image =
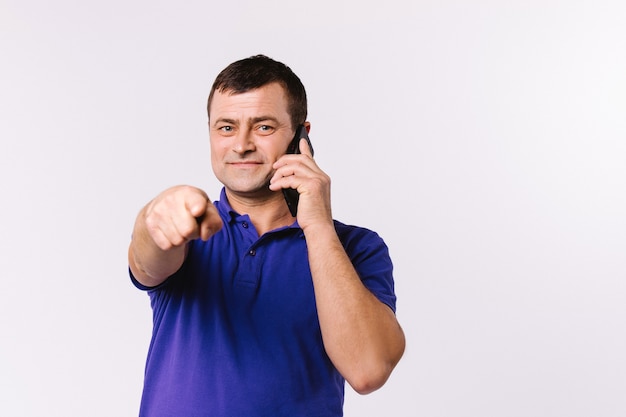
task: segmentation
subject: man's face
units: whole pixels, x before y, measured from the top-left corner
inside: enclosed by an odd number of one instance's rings
[[[284,154],[293,135],[287,100],[283,87],[277,83],[271,83],[260,88],[240,94],[230,95],[228,91],[223,93],[215,92],[211,105],[209,119],[212,168],[219,181],[232,193],[247,197],[266,196],[272,193],[267,186],[274,172],[273,163]]]

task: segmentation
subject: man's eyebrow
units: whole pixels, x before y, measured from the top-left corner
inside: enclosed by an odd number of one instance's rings
[[[278,119],[276,117],[267,115],[269,116],[261,116],[255,117],[248,119],[248,122],[252,125],[258,123],[267,121],[271,121],[277,123],[278,123]]]
[[[280,123],[276,117],[268,115],[263,115],[261,116],[253,117],[248,119],[247,122],[250,126],[258,123],[266,122],[270,121],[268,122]],[[212,125],[216,126],[219,124],[228,124],[238,126],[239,122],[238,120],[225,117],[220,117],[214,121]]]
[[[214,121],[213,126],[215,126],[222,123],[234,125],[238,125],[238,123],[235,119],[225,118],[219,118]]]

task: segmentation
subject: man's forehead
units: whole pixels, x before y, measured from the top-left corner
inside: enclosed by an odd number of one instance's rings
[[[237,92],[232,90],[228,90],[221,92],[216,90],[211,105],[210,113],[211,118],[226,116],[233,117],[236,115],[248,118],[265,116],[280,117],[288,114],[288,104],[285,92],[283,87],[277,83],[273,83],[258,88],[249,90],[245,92]]]

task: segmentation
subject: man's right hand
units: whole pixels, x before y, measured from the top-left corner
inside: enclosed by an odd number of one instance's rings
[[[155,286],[161,283],[181,267],[186,255],[186,247],[188,242],[198,238],[206,240],[222,228],[222,221],[217,210],[204,191],[194,187],[184,185],[172,187],[164,191],[146,205],[140,212],[135,223],[132,240],[129,249],[129,264],[135,278],[141,283],[147,286]]]
[[[166,190],[160,194],[146,206],[140,215],[143,215],[146,229],[156,246],[165,251],[184,245],[191,240],[198,239],[207,240],[222,227],[222,221],[217,210],[210,200],[205,192],[200,189],[189,186],[177,186]]]

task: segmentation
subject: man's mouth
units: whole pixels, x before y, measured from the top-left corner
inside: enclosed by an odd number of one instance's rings
[[[262,163],[258,161],[235,161],[231,162],[227,162],[227,164],[232,165],[245,167],[246,166],[252,166],[261,165]]]

